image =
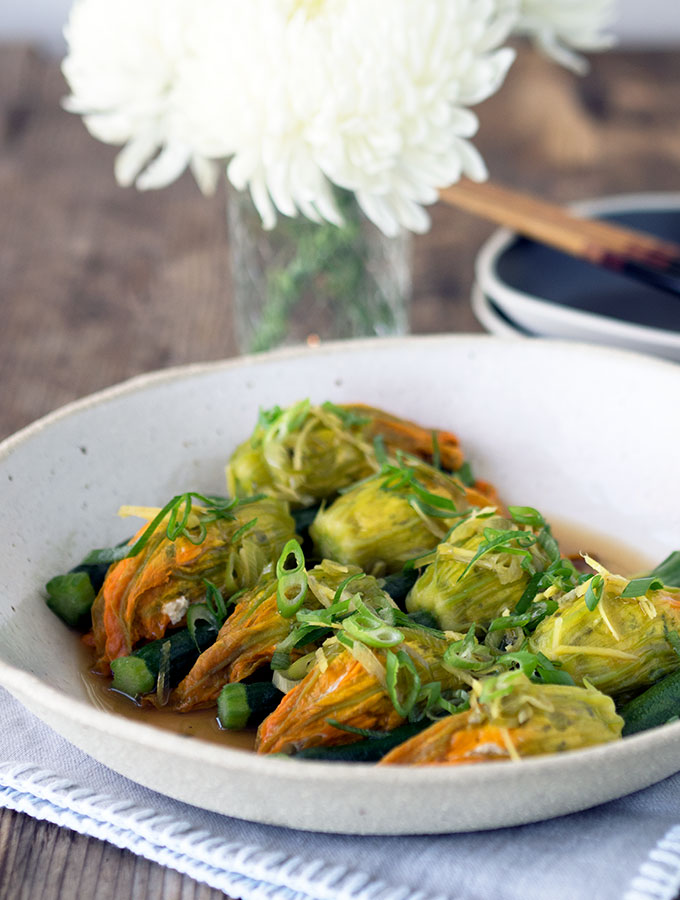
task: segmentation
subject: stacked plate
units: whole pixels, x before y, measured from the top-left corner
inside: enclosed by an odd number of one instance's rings
[[[481,249],[476,262],[476,280],[472,294],[472,307],[479,322],[491,333],[511,337],[547,336],[587,341],[633,349],[680,361],[680,298],[526,239],[507,229],[501,229],[493,234]],[[584,202],[573,207],[577,213],[601,218],[680,242],[680,194],[635,194]]]

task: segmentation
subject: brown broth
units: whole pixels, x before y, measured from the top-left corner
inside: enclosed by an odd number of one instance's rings
[[[86,693],[93,704],[98,708],[134,721],[140,721],[188,737],[205,740],[235,749],[254,751],[255,731],[232,732],[222,729],[218,724],[215,708],[182,713],[138,705],[128,697],[116,691],[111,690],[109,679],[91,671],[92,657],[88,648],[83,648],[85,655],[82,677]]]
[[[563,521],[558,518],[547,516],[547,520],[551,523],[552,531],[559,544],[562,554],[566,556],[577,555],[585,552],[612,572],[628,577],[649,572],[660,560],[652,561],[638,550],[600,533],[570,522]]]
[[[141,721],[164,730],[246,751],[254,751],[255,732],[251,731],[234,732],[222,730],[217,721],[215,708],[184,713],[139,706],[127,697],[109,688],[110,680],[90,671],[92,660],[89,650],[82,648],[87,655],[83,660],[83,680],[88,697],[96,707],[134,721]],[[630,576],[648,571],[654,564],[637,551],[606,536],[571,523],[549,518],[555,536],[564,555],[586,552],[611,571]]]

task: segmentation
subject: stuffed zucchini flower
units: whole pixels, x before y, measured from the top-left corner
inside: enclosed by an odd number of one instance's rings
[[[167,629],[183,623],[189,606],[204,599],[208,580],[226,597],[257,582],[264,568],[276,561],[284,545],[294,534],[295,526],[286,503],[268,498],[245,502],[219,501],[202,498],[206,505],[180,504],[188,495],[181,495],[177,504],[163,517],[164,510],[148,512],[159,515],[132,540],[127,556],[112,565],[92,608],[93,631],[90,638],[96,649],[98,670],[107,673],[111,660],[129,654],[140,641],[152,641],[162,637]]]
[[[563,597],[558,610],[539,624],[530,640],[530,649],[560,663],[563,668],[579,685],[587,681],[604,692],[615,696],[640,690],[680,667],[678,632],[680,625],[680,590],[668,588],[655,576],[632,580],[611,573],[589,558],[585,558],[598,573]]]
[[[467,631],[472,624],[486,628],[492,620],[514,609],[524,594],[532,576],[545,570],[555,559],[555,546],[544,523],[541,530],[498,515],[495,510],[473,510],[434,550],[434,558],[414,585],[405,601],[408,611],[425,610],[432,613],[442,628],[457,631]]]
[[[380,472],[347,490],[329,506],[319,512],[308,532],[321,556],[357,565],[365,571],[378,575],[398,571],[408,561],[428,553],[444,539],[448,532],[472,506],[485,507],[497,500],[492,488],[486,485],[467,487],[453,476],[410,458],[395,464],[384,462]]]
[[[340,406],[330,403],[314,406],[306,399],[285,410],[278,407],[262,413],[252,436],[237,448],[227,466],[227,485],[231,496],[247,496],[261,492],[289,501],[293,507],[309,506],[378,471],[380,467],[372,441],[379,435],[388,451],[403,450],[430,461],[437,455],[443,467],[450,470],[459,469],[463,462],[463,455],[455,435],[445,431],[425,428],[377,409],[360,405]]]
[[[257,748],[259,753],[295,752],[314,746],[331,746],[356,742],[362,736],[355,729],[391,731],[404,722],[420,696],[421,686],[435,682],[442,689],[459,689],[466,685],[458,673],[445,668],[441,663],[448,641],[426,629],[408,627],[392,628],[393,638],[389,639],[389,630],[380,628],[381,637],[370,645],[356,638],[347,640],[347,635],[356,633],[347,624],[343,641],[334,637],[321,648],[320,658],[299,684],[287,693],[275,711],[262,722],[258,731]]]
[[[407,741],[394,748],[381,760],[380,764],[426,765],[471,763],[518,759],[529,756],[567,751],[620,739],[623,721],[617,714],[612,699],[596,689],[556,684],[534,684],[523,672],[506,673],[477,683],[472,692],[470,709],[441,719]]]
[[[311,652],[316,645],[309,629],[302,629],[296,640],[300,623],[295,617],[281,615],[277,601],[278,580],[267,572],[256,586],[241,595],[233,611],[220,630],[215,643],[201,654],[191,670],[177,688],[170,702],[181,711],[214,705],[223,686],[246,678],[262,666],[271,663],[277,649],[291,636],[294,643],[280,651],[287,654],[289,663]],[[342,602],[346,594],[359,595],[372,609],[390,605],[389,599],[378,586],[378,582],[355,567],[344,566],[325,559],[307,573],[308,588],[304,602],[305,610],[318,610],[330,607],[339,591],[338,602]]]

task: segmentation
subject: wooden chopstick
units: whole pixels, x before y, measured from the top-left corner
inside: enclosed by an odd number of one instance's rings
[[[464,179],[454,185],[440,190],[440,199],[446,203],[509,228],[538,242],[669,291],[680,294],[680,245],[648,234],[600,220],[583,218],[556,204],[488,182],[479,183]]]

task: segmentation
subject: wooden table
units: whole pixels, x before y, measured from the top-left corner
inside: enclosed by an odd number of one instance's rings
[[[60,102],[66,91],[57,64],[22,46],[0,47],[0,384],[0,438],[62,404],[138,373],[167,366],[235,355],[235,344],[230,325],[229,268],[223,194],[204,199],[188,175],[164,191],[143,194],[118,188],[113,179],[114,150],[91,139],[78,118],[61,111]],[[478,143],[496,180],[561,201],[611,193],[680,189],[680,55],[675,52],[620,52],[593,58],[590,76],[581,80],[525,50],[500,94],[478,107],[482,123]],[[19,898],[116,900],[218,898],[220,893],[112,846],[8,811],[0,811],[0,900]],[[481,331],[468,306],[474,255],[492,226],[446,208],[434,207],[432,232],[416,239],[413,332]]]

